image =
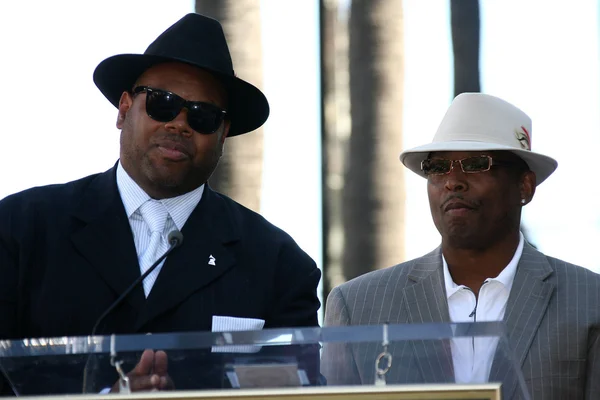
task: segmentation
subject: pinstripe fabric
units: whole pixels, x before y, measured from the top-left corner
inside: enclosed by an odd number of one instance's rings
[[[507,326],[508,339],[517,363],[522,369],[527,387],[533,399],[600,399],[600,276],[586,269],[544,255],[526,243],[510,293],[504,320]],[[440,248],[425,256],[387,269],[375,271],[352,280],[334,289],[327,299],[325,325],[358,325],[392,323],[449,322],[448,308],[445,295]],[[451,353],[446,343],[415,342],[410,344],[396,343],[392,348],[394,363],[391,370],[387,375],[389,383],[437,382],[453,381]],[[321,369],[330,384],[371,384],[374,380],[374,361],[381,349],[379,345],[373,343],[348,346],[337,344],[325,344]],[[490,381],[504,380],[504,399],[519,399],[518,382],[508,373],[507,358],[497,353],[492,366]]]
[[[141,189],[137,184],[126,172],[119,161],[117,168],[116,177],[118,189],[130,224],[138,257],[138,261],[141,266],[141,258],[150,243],[151,233],[149,226],[144,220],[139,210],[140,206],[150,199],[150,196]],[[159,200],[165,207],[169,214],[163,230],[164,239],[172,231],[176,229],[181,230],[194,209],[198,204],[202,196],[204,185],[203,185],[193,191],[173,198]],[[153,283],[158,275],[165,261],[165,259],[156,269],[153,273],[155,275],[150,285],[144,285],[146,297],[148,296]]]

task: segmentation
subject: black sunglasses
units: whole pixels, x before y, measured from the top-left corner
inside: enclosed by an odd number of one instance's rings
[[[421,169],[426,176],[433,175],[442,175],[449,174],[454,167],[454,163],[458,163],[464,173],[476,173],[488,171],[491,169],[492,165],[499,165],[506,166],[511,164],[509,163],[495,160],[490,156],[482,155],[480,156],[474,156],[458,160],[438,159],[426,159],[421,162]]]
[[[195,131],[202,134],[212,134],[219,128],[226,117],[227,112],[212,104],[204,102],[186,100],[179,96],[171,92],[146,86],[138,86],[133,89],[133,95],[146,92],[146,111],[149,117],[160,122],[167,122],[171,121],[177,117],[183,108],[187,108],[187,121],[189,126]]]

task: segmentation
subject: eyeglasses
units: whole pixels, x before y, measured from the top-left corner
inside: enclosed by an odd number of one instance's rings
[[[426,176],[433,175],[442,175],[449,174],[453,168],[455,162],[461,165],[461,170],[465,173],[476,173],[488,171],[491,169],[492,165],[511,165],[508,163],[494,160],[491,156],[482,155],[478,156],[470,157],[458,160],[438,159],[426,159],[421,162],[421,169]]]
[[[187,108],[187,121],[189,126],[195,131],[202,134],[212,134],[219,128],[226,117],[227,112],[212,104],[204,102],[186,100],[179,96],[171,92],[153,88],[146,86],[138,86],[133,89],[133,95],[146,92],[146,111],[149,117],[160,122],[167,122],[171,121],[177,117],[183,108]]]

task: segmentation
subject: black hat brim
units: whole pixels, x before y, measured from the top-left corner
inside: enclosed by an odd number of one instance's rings
[[[93,79],[98,88],[113,105],[118,108],[120,98],[123,92],[132,90],[137,79],[149,68],[155,65],[166,62],[182,62],[208,71],[215,75],[222,83],[228,95],[228,103],[227,110],[231,125],[229,133],[229,137],[253,131],[263,125],[269,115],[270,109],[267,99],[261,91],[250,83],[236,77],[199,65],[175,58],[152,55],[128,54],[122,54],[107,58],[98,65],[94,72]]]

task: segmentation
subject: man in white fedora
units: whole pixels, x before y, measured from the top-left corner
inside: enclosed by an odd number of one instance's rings
[[[531,119],[518,108],[496,97],[477,93],[465,93],[456,97],[446,113],[432,142],[403,152],[399,158],[410,170],[426,178],[431,214],[441,237],[441,246],[425,256],[385,269],[365,274],[334,289],[327,299],[325,325],[350,325],[453,322],[503,321],[516,364],[520,367],[532,399],[600,399],[600,276],[588,270],[542,254],[525,241],[519,229],[522,208],[532,201],[536,187],[552,174],[558,165],[554,159],[532,151]],[[408,347],[390,347],[394,362],[386,376],[388,383],[481,382],[503,381],[503,398],[521,398],[517,380],[508,379],[497,352],[498,341],[491,338],[454,340],[450,346],[421,341]],[[371,384],[375,378],[374,360],[382,347],[364,345],[325,345],[322,370],[329,384]]]

